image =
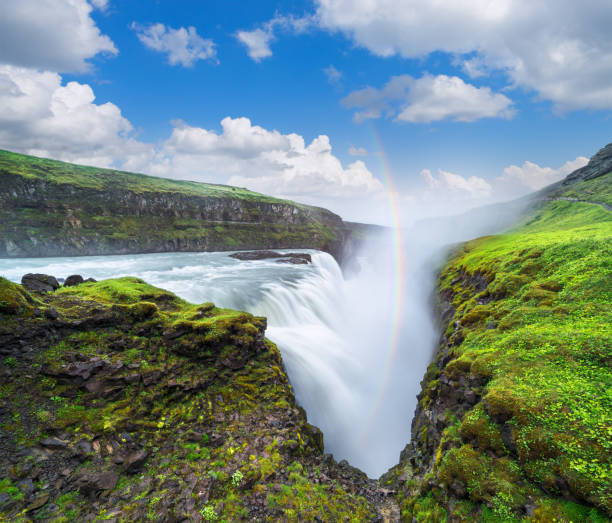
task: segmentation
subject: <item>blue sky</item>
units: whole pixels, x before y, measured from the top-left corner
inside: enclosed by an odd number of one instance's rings
[[[0,147],[72,161],[141,171],[161,176],[243,185],[260,191],[328,207],[349,218],[387,223],[389,187],[384,179],[382,156],[387,160],[405,220],[421,215],[451,212],[520,195],[560,179],[610,140],[612,97],[612,39],[608,37],[612,8],[603,1],[542,1],[535,7],[525,0],[445,0],[432,5],[414,0],[319,0],[300,2],[238,1],[32,0],[8,6],[0,26]]]

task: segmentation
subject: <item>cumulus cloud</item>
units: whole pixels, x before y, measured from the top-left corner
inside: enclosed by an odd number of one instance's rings
[[[568,161],[560,167],[556,169],[549,167],[542,167],[535,163],[530,161],[525,161],[522,166],[512,165],[505,168],[502,175],[497,181],[504,186],[521,186],[522,192],[534,191],[556,182],[562,179],[575,170],[584,166],[588,163],[588,158],[580,156],[574,160]]]
[[[56,73],[4,65],[0,67],[0,147],[31,154],[98,166],[120,168],[173,178],[239,185],[270,194],[308,200],[314,204],[323,198],[346,199],[376,195],[382,191],[382,185],[360,160],[344,166],[334,154],[328,137],[323,134],[307,144],[302,136],[292,133],[286,134],[255,125],[247,118],[223,118],[219,131],[189,125],[182,121],[173,122],[173,129],[168,139],[155,145],[137,140],[130,123],[113,103],[96,104],[94,92],[89,85],[76,82],[63,83],[61,76]]]
[[[134,22],[131,27],[136,33],[140,41],[148,48],[158,52],[167,54],[169,65],[181,65],[185,67],[191,67],[199,60],[211,60],[216,61],[217,56],[215,43],[210,39],[204,39],[198,35],[195,27],[191,26],[187,28],[183,27],[176,29],[157,23],[146,27]]]
[[[320,27],[333,31],[340,31],[357,44],[382,57],[397,55],[409,58],[422,58],[437,50],[465,58],[464,69],[474,77],[494,69],[505,71],[513,85],[535,90],[542,99],[553,101],[560,111],[584,108],[612,109],[612,41],[609,37],[609,28],[612,23],[612,10],[607,0],[594,0],[587,2],[564,0],[534,2],[530,0],[461,0],[440,0],[434,3],[415,0],[317,0],[316,16]]]
[[[442,193],[446,193],[457,194],[461,197],[468,197],[474,199],[483,199],[491,196],[493,188],[487,181],[482,178],[474,176],[467,178],[463,176],[439,169],[437,178],[432,174],[430,170],[425,169],[420,173],[429,189],[436,192],[438,196]]]
[[[251,31],[238,31],[236,34],[237,39],[244,45],[247,47],[247,52],[250,58],[257,62],[258,62],[265,58],[272,56],[272,52],[270,48],[270,42],[275,38],[271,31],[258,28]]]
[[[427,74],[420,78],[416,79],[408,75],[395,76],[381,89],[369,87],[352,92],[341,101],[345,107],[360,109],[354,113],[354,120],[358,122],[368,119],[379,118],[384,115],[389,117],[394,116],[398,122],[426,123],[448,119],[455,121],[471,122],[479,119],[492,117],[511,118],[514,114],[511,100],[502,94],[494,93],[487,87],[478,87],[465,83],[461,78],[444,75],[435,76]]]
[[[282,134],[275,130],[271,131],[252,124],[248,118],[227,118],[221,121],[222,133],[177,122],[170,138],[163,144],[155,161],[149,167],[150,171],[158,175],[182,177],[186,173],[194,173],[201,181],[221,176],[223,182],[281,196],[296,197],[323,195],[336,198],[347,198],[380,192],[383,187],[360,160],[344,167],[334,154],[328,137],[322,134],[307,145],[302,136],[295,134]]]
[[[361,147],[350,146],[348,151],[351,156],[367,156],[368,152],[365,148]]]
[[[91,17],[93,7],[85,0],[30,0],[3,2],[0,20],[0,63],[60,71],[86,71],[90,67],[86,60],[100,53],[117,54],[117,49],[109,37],[102,34]],[[105,2],[96,0],[94,5],[99,8],[104,8]]]
[[[138,142],[130,136],[132,127],[129,121],[123,117],[119,108],[112,103],[96,104],[93,90],[89,85],[72,82],[63,85],[59,74],[51,72],[40,72],[35,70],[0,64],[0,145],[5,148],[70,161],[106,166],[112,166],[120,156],[143,154],[150,147]]]
[[[243,44],[247,49],[247,53],[251,59],[258,62],[273,55],[270,45],[276,38],[278,31],[290,32],[294,34],[300,34],[305,32],[313,26],[315,20],[313,16],[298,17],[277,15],[260,27],[250,30],[238,30],[235,35],[239,42]]]

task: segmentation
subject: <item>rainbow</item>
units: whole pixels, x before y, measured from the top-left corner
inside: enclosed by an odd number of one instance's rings
[[[360,439],[364,441],[373,425],[375,414],[379,411],[386,390],[389,384],[391,372],[399,348],[401,328],[404,308],[403,293],[405,286],[405,266],[401,219],[401,215],[397,189],[395,185],[391,168],[380,137],[373,122],[369,121],[371,128],[377,156],[380,161],[382,174],[391,213],[393,264],[393,313],[391,323],[391,334],[389,344],[386,351],[383,375],[379,385],[375,403],[369,415],[368,422],[364,426]]]

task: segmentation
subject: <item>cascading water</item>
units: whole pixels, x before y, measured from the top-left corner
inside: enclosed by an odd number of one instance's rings
[[[346,280],[334,259],[329,254],[311,251],[313,264],[293,266],[272,261],[241,261],[228,257],[226,253],[177,253],[113,256],[0,260],[0,274],[17,282],[26,272],[41,272],[61,277],[76,273],[99,279],[129,275],[139,277],[154,285],[165,288],[192,302],[212,301],[219,306],[245,310],[268,318],[267,336],[278,344],[299,403],[306,409],[310,422],[324,430],[326,450],[375,477],[397,462],[400,451],[410,438],[410,427],[420,380],[431,355],[434,331],[429,315],[427,286],[423,285],[424,275],[417,270],[423,263],[423,255],[411,257],[412,267],[401,267],[407,276],[401,289],[387,249],[378,247],[376,263],[362,261],[362,269],[356,277]],[[404,297],[403,315],[398,323],[395,312],[398,294]]]

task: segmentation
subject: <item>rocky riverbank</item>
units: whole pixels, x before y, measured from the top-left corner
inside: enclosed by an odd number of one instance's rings
[[[136,174],[82,166],[7,152],[0,150],[0,257],[23,257],[97,255],[160,252],[198,252],[260,249],[311,248],[331,253],[341,265],[352,258],[362,238],[377,227],[345,222],[337,215],[327,210],[267,196],[236,187],[169,180]]]

